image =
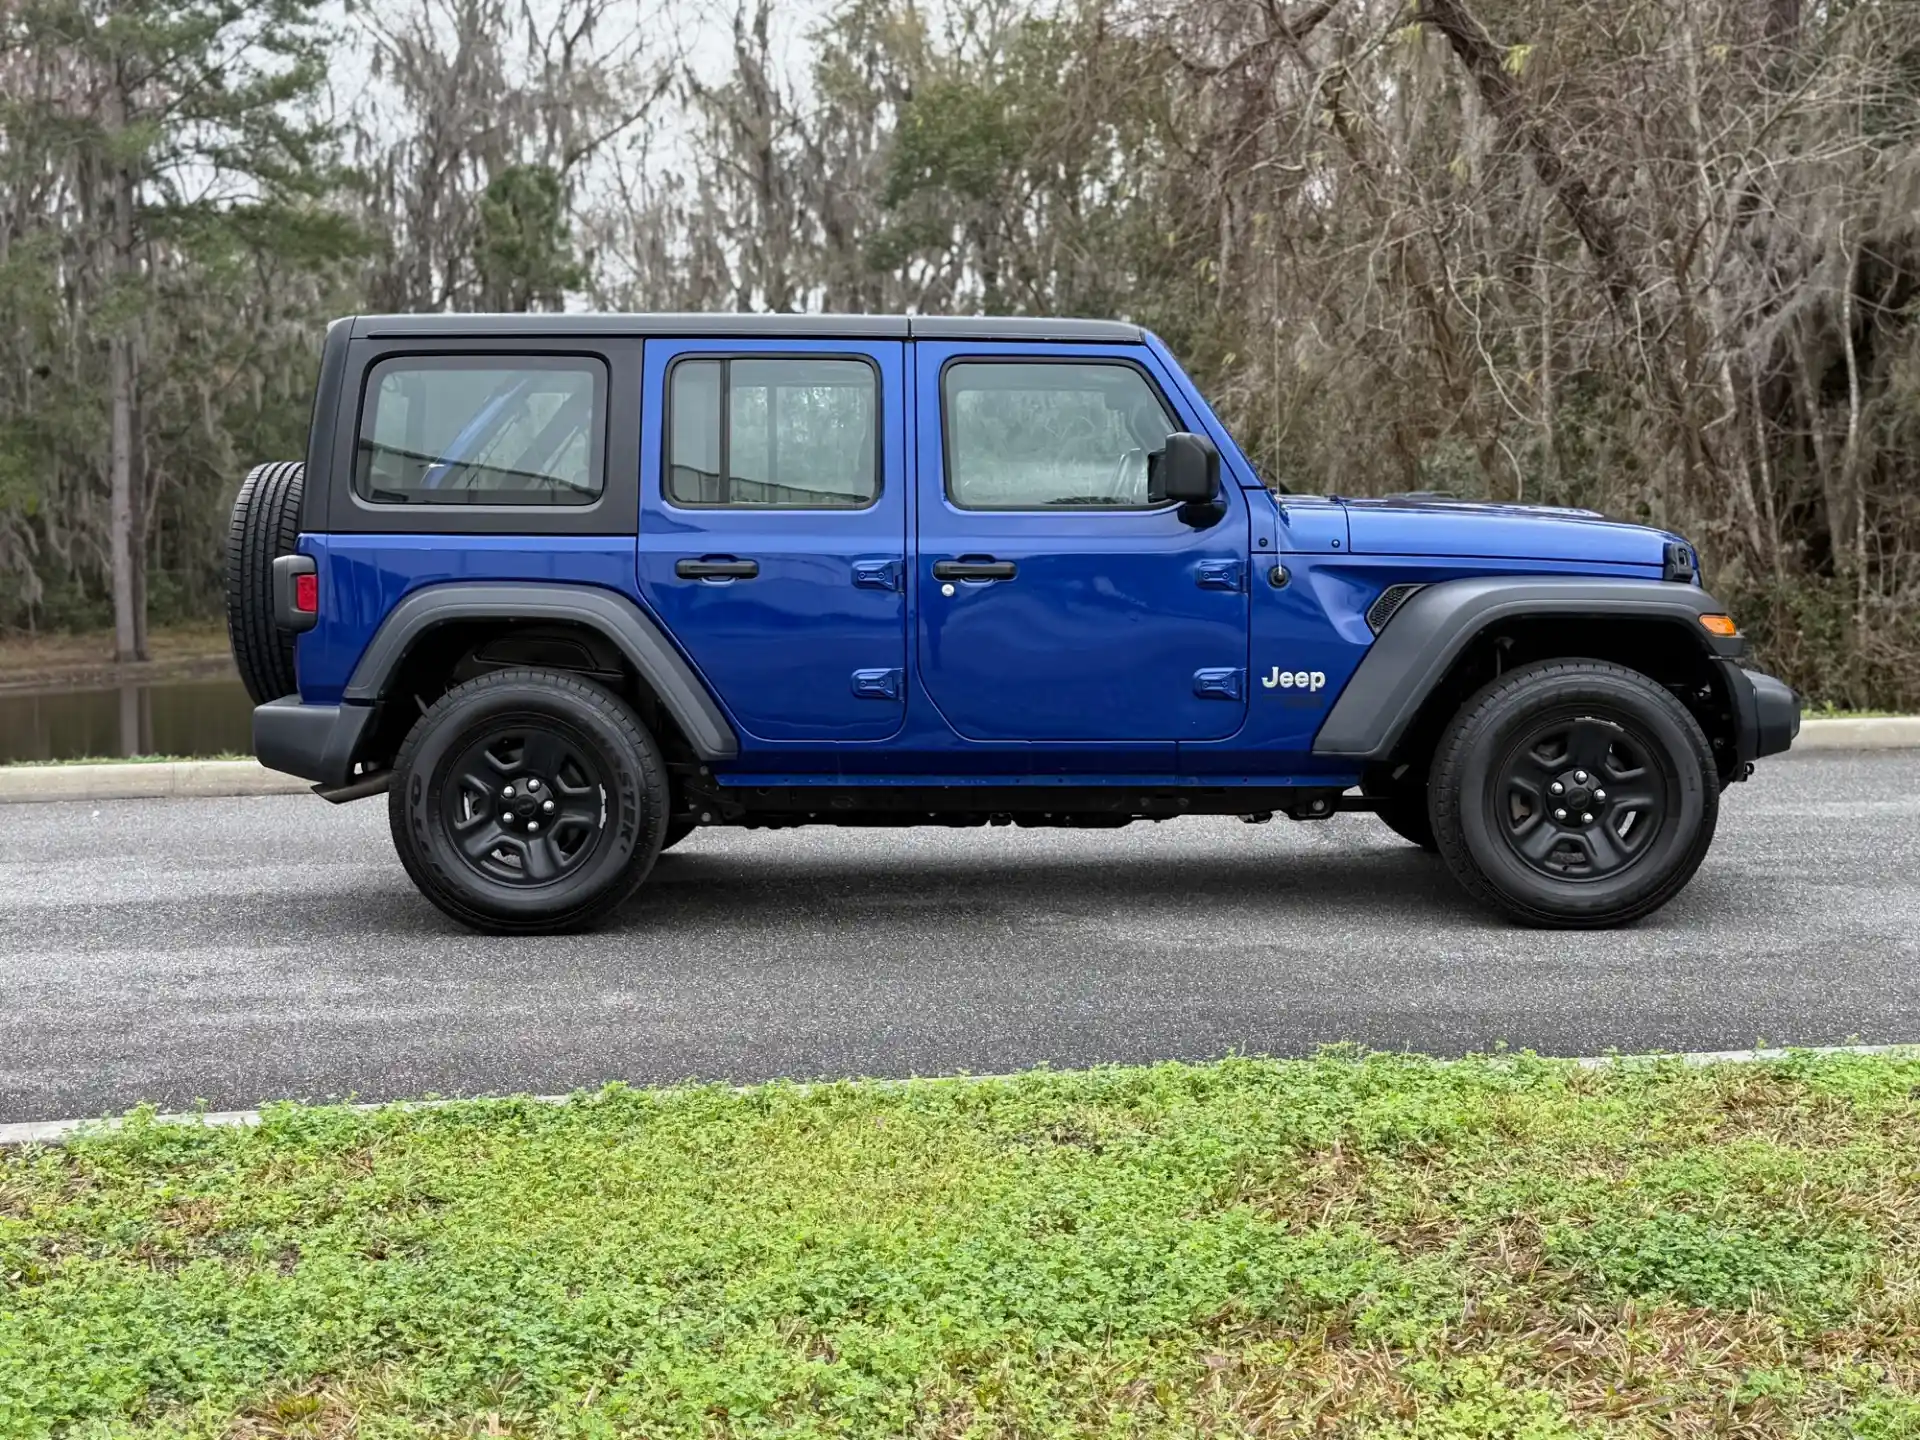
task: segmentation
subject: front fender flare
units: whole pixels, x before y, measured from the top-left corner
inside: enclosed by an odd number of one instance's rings
[[[1422,705],[1468,645],[1491,625],[1517,618],[1668,620],[1685,628],[1707,655],[1731,660],[1744,653],[1744,640],[1711,636],[1697,623],[1700,615],[1722,612],[1714,598],[1699,587],[1660,580],[1593,577],[1489,576],[1430,583],[1402,605],[1367,652],[1318,731],[1312,750],[1317,755],[1375,760],[1388,758]]]
[[[391,611],[361,655],[342,697],[346,705],[373,705],[384,698],[391,678],[415,643],[433,629],[451,622],[492,619],[588,625],[615,645],[657,695],[701,761],[732,760],[740,749],[735,731],[702,680],[654,622],[630,598],[600,587],[559,583],[501,582],[461,582],[430,585],[408,595]]]

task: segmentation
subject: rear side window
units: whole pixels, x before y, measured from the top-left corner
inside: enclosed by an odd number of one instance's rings
[[[355,464],[355,492],[366,501],[397,504],[572,506],[592,504],[603,490],[607,379],[603,363],[583,357],[407,357],[382,360],[369,369]]]
[[[953,362],[944,371],[943,392],[948,495],[953,504],[966,509],[1090,508],[1148,508],[1149,457],[1165,448],[1166,437],[1179,427],[1144,372],[1125,362]]]
[[[670,503],[688,507],[781,508],[862,508],[878,498],[878,385],[874,368],[864,360],[796,357],[682,359],[669,371],[669,429],[665,492]]]

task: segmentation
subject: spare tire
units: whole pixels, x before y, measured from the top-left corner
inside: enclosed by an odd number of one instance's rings
[[[226,610],[231,649],[241,680],[256,705],[295,693],[294,634],[276,626],[273,563],[278,556],[296,553],[304,478],[304,462],[292,461],[258,465],[249,473],[238,491],[229,528],[226,585]]]

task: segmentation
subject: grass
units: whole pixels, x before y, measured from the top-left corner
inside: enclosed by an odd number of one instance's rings
[[[228,638],[222,621],[206,621],[154,627],[149,633],[149,661],[140,666],[116,667],[113,663],[112,631],[28,634],[0,631],[0,684],[15,687],[61,684],[105,683],[125,674],[153,675],[197,673],[231,667]]]
[[[1425,1440],[1591,1436],[1914,1437],[1920,1423],[1920,1059],[1840,1055],[1741,1067],[1634,1063],[1589,1070],[1527,1057],[1459,1063],[1331,1054],[1318,1059],[1031,1074],[1008,1080],[596,1093],[557,1107],[513,1099],[421,1109],[276,1108],[256,1131],[168,1126],[139,1115],[123,1130],[0,1160],[0,1432],[10,1436],[681,1436],[1350,1435]]]
[[[1903,718],[1903,712],[1869,709],[1849,709],[1827,702],[1808,704],[1803,711],[1803,719],[1851,719],[1874,718]]]

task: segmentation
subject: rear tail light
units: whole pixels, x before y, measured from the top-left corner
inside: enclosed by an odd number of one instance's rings
[[[304,614],[318,614],[318,574],[299,574],[294,577],[294,607],[297,612]]]

